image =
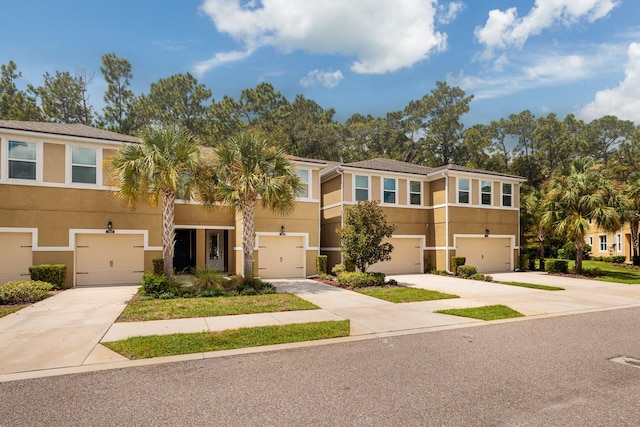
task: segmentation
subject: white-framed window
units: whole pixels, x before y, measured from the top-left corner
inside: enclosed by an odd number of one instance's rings
[[[383,195],[382,202],[388,204],[395,204],[397,201],[396,192],[397,186],[397,182],[395,178],[383,178]]]
[[[593,238],[594,237],[590,236],[588,238],[588,243],[591,248],[593,248]]]
[[[616,248],[618,253],[621,253],[622,251],[622,236],[619,232],[616,236]]]
[[[97,184],[97,151],[95,148],[79,147],[71,147],[71,179],[72,183],[89,184]]]
[[[602,252],[607,252],[607,236],[605,235],[600,235],[599,238],[599,251]]]
[[[458,198],[458,203],[470,204],[470,180],[467,178],[457,178],[458,192],[457,190]]]
[[[7,155],[8,159],[8,178],[12,179],[37,180],[37,143],[8,140],[8,147]]]
[[[354,179],[355,183],[355,201],[369,201],[369,177],[362,175],[355,175]]]
[[[492,205],[492,182],[483,180],[480,182],[481,196],[481,204],[484,205]]]
[[[310,179],[311,175],[309,169],[297,169],[297,173],[301,180],[302,184],[302,188],[298,190],[297,195],[298,198],[310,198]]]
[[[422,205],[422,181],[417,181],[409,180],[409,204],[412,205],[418,205],[418,206]]]
[[[513,206],[512,194],[513,192],[513,184],[509,183],[502,183],[502,206]]]

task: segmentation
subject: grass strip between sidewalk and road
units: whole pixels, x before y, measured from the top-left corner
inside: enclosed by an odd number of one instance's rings
[[[450,309],[434,311],[437,313],[473,318],[487,321],[511,318],[524,317],[523,314],[504,305],[490,305],[492,306],[487,306],[459,309]]]
[[[498,283],[506,285],[515,286],[534,289],[550,291],[556,291],[565,290],[565,289],[561,287],[542,285],[519,282],[508,281],[506,282],[498,282]]]
[[[377,287],[379,288],[356,289],[357,292],[373,297],[395,303],[415,302],[457,298],[460,296],[425,289],[408,287]]]
[[[349,336],[350,332],[350,323],[348,319],[339,321],[328,321],[234,329],[222,331],[134,337],[119,341],[102,343],[103,345],[120,354],[132,360],[139,359],[225,350],[279,344],[317,340]]]
[[[167,299],[141,300],[130,302],[117,320],[118,322],[181,319],[181,318],[210,317],[227,315],[248,314],[320,309],[319,307],[292,294],[267,294],[261,295],[220,297],[181,298]]]

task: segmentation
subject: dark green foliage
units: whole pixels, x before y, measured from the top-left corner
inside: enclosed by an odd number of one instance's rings
[[[457,267],[457,276],[463,278],[471,278],[475,275],[477,274],[477,269],[475,266],[465,265],[461,265]]]
[[[65,285],[67,270],[67,266],[63,264],[42,264],[29,267],[30,277],[32,281],[39,281],[51,283],[55,289],[63,289]]]
[[[527,270],[529,263],[529,258],[528,254],[522,253],[524,254],[520,254],[520,259],[519,266],[520,270],[524,271]]]
[[[473,280],[483,281],[490,282],[493,280],[493,277],[489,275],[485,275],[481,273],[476,273],[469,277],[469,278]]]
[[[581,274],[587,276],[594,277],[598,277],[604,275],[604,273],[601,268],[597,267],[589,268],[585,268],[583,267]]]
[[[193,272],[195,277],[193,287],[198,291],[202,293],[203,292],[210,289],[218,289],[222,290],[225,288],[227,280],[221,272],[214,270],[202,269],[198,269]]]
[[[338,277],[338,281],[341,286],[348,288],[356,288],[372,286],[383,286],[385,277],[384,273],[358,272],[343,272]]]
[[[342,273],[346,271],[346,269],[344,265],[342,264],[336,264],[331,270],[334,275],[338,276]]]
[[[152,260],[153,266],[153,274],[160,275],[158,274],[163,274],[164,266],[164,259],[160,258],[158,259],[154,259]]]
[[[545,262],[545,271],[552,273],[568,273],[568,261],[559,259],[547,259]]]
[[[328,257],[325,255],[321,255],[316,257],[316,265],[318,274],[326,274],[327,272],[327,267]]]
[[[452,271],[454,275],[457,275],[457,268],[464,265],[466,261],[466,257],[456,256],[455,256],[451,258]]]
[[[626,260],[626,256],[622,255],[617,255],[615,256],[606,256],[592,257],[593,262],[594,261],[601,261],[605,262],[621,264],[625,262]]]
[[[142,288],[143,292],[147,295],[159,294],[164,293],[168,291],[168,280],[166,276],[162,274],[145,273],[142,278]]]
[[[32,281],[18,281],[8,282],[0,285],[0,305],[24,304],[36,302],[44,299],[49,296],[49,292],[53,289],[53,285],[47,282],[30,280]]]
[[[346,264],[351,263],[361,272],[365,272],[370,265],[382,261],[390,260],[393,247],[389,242],[383,242],[383,239],[391,237],[396,225],[387,224],[386,218],[382,209],[375,201],[361,201],[346,212],[344,226],[336,229],[341,239],[342,249]]]

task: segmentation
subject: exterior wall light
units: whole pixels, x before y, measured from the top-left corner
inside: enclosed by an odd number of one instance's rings
[[[489,236],[490,231],[487,227],[487,229],[485,229],[485,234],[484,236],[485,238]]]
[[[285,234],[285,232],[286,230],[284,225],[282,225],[280,231],[279,235],[280,234],[282,236],[286,235]]]
[[[108,221],[106,230],[104,231],[107,233],[115,233],[115,231],[113,229],[113,225],[112,221]]]

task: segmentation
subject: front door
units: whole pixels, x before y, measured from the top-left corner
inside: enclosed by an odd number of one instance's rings
[[[225,255],[226,241],[226,236],[227,232],[224,230],[206,230],[206,245],[205,249],[206,257],[206,268],[210,270],[226,271]]]

